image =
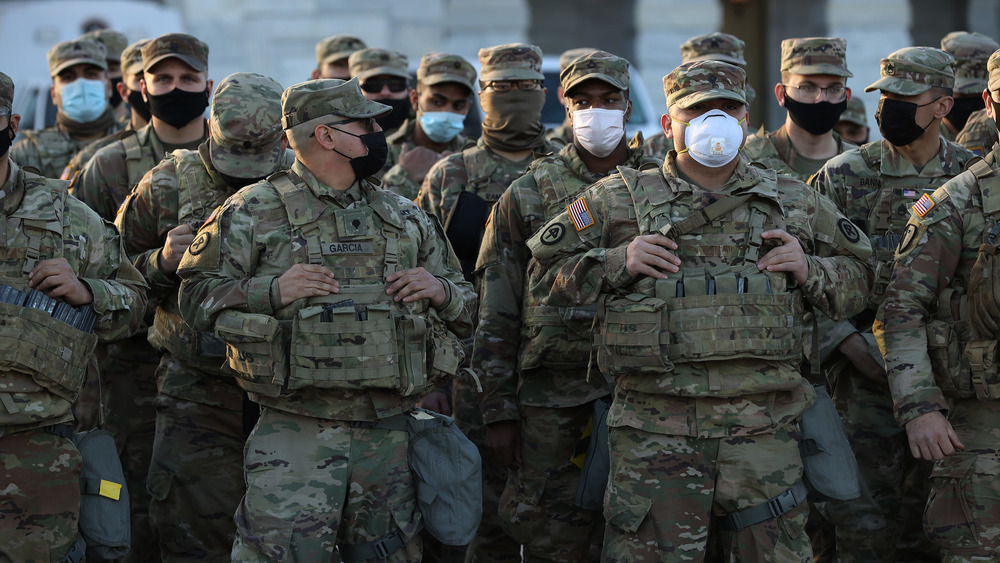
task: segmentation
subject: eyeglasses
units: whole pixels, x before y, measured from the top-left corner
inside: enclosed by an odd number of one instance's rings
[[[407,83],[406,79],[399,77],[393,77],[391,78],[376,78],[367,80],[360,85],[361,89],[369,93],[378,93],[382,91],[384,87],[388,87],[390,92],[397,93],[404,91],[407,87]]]
[[[794,88],[804,100],[814,102],[820,99],[821,93],[825,93],[829,102],[839,102],[843,100],[847,93],[847,87],[841,84],[836,84],[823,88],[809,83],[799,85],[782,85],[786,88]]]
[[[538,80],[504,80],[489,82],[486,86],[486,88],[491,88],[496,92],[507,92],[516,89],[527,91],[541,89],[542,85],[542,81]]]
[[[335,129],[336,126],[350,123],[360,121],[365,123],[367,132],[371,133],[375,131],[374,127],[376,122],[375,118],[350,118],[343,120],[337,121],[324,124],[324,126]],[[313,137],[315,135],[315,131],[310,133],[309,137]],[[347,133],[346,131],[342,131],[343,132]],[[337,129],[338,131],[342,130]]]

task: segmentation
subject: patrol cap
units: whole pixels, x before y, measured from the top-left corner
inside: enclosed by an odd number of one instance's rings
[[[1000,48],[989,57],[987,66],[988,68],[989,76],[988,89],[994,91],[1000,88]]]
[[[568,93],[575,86],[588,79],[596,79],[601,80],[621,90],[629,90],[629,64],[627,60],[604,51],[594,51],[574,59],[560,74],[560,84],[564,93]]]
[[[466,87],[471,91],[475,91],[474,84],[476,80],[476,69],[465,59],[457,55],[435,52],[426,54],[422,57],[417,72],[417,81],[421,84],[428,86],[443,83],[457,83]]]
[[[213,96],[209,124],[210,132],[209,143],[211,160],[216,169],[226,175],[241,178],[257,178],[265,176],[274,171],[283,158],[281,115],[281,104],[282,86],[269,77],[254,73],[234,73],[225,78],[218,86]]]
[[[683,63],[702,60],[720,60],[746,68],[747,63],[744,57],[745,47],[745,42],[737,37],[729,34],[717,32],[691,37],[680,46]]]
[[[14,90],[14,84],[11,78],[7,75],[1,72],[0,73],[0,109],[6,109],[6,115],[10,114],[12,110],[12,106]]]
[[[336,35],[324,39],[317,43],[316,48],[316,57],[318,65],[325,63],[332,63],[347,58],[354,52],[366,48],[366,44],[359,38],[347,35]]]
[[[917,46],[904,48],[896,51],[881,60],[881,79],[865,88],[865,92],[879,90],[905,96],[918,95],[933,87],[954,88],[954,74],[952,69],[953,57],[942,50],[930,47]]]
[[[305,122],[328,115],[334,115],[349,118],[376,118],[386,115],[393,110],[390,106],[366,99],[361,91],[358,78],[355,77],[348,81],[333,79],[310,80],[289,87],[281,95],[282,127],[286,130]]]
[[[179,59],[195,70],[203,72],[207,71],[209,49],[207,45],[195,37],[187,34],[177,33],[171,33],[162,35],[150,41],[142,47],[143,71],[147,72],[155,65],[161,61],[171,57]]]
[[[79,64],[91,64],[107,70],[106,50],[104,45],[92,39],[84,39],[79,39],[61,42],[51,47],[47,53],[48,64],[51,77],[55,77],[63,70],[71,66]]]
[[[122,51],[120,61],[123,75],[134,75],[142,73],[143,69],[142,47],[150,41],[150,39],[142,39],[130,45],[129,45]]]
[[[953,65],[955,81],[954,94],[981,94],[987,86],[989,76],[987,68],[987,62],[991,54],[1000,48],[1000,44],[982,33],[958,31],[947,34],[941,41],[941,49],[953,56],[955,60]]]
[[[844,122],[844,121],[856,124],[861,126],[868,127],[868,124],[865,105],[860,97],[851,97],[848,101],[847,108],[840,116],[839,121]]]
[[[373,76],[382,75],[396,76],[408,79],[409,75],[407,71],[408,59],[406,55],[398,51],[376,48],[366,48],[351,53],[348,60],[349,64],[349,70],[351,77],[356,77],[362,82]]]
[[[663,78],[663,84],[667,108],[677,105],[683,109],[704,101],[714,99],[730,99],[746,104],[745,92],[746,76],[744,68],[722,61],[707,60],[685,63],[676,68]]]
[[[542,61],[542,50],[537,46],[521,43],[509,43],[479,50],[478,55],[481,67],[480,72],[480,81],[485,82],[500,80],[545,80],[541,69]]]
[[[119,32],[108,29],[99,29],[84,34],[80,39],[92,39],[104,45],[106,49],[106,56],[107,60],[111,60],[118,61],[128,44],[128,40],[126,36]]]
[[[595,48],[576,48],[567,50],[562,53],[559,59],[559,69],[560,73],[575,59],[595,51],[599,50]]]
[[[812,37],[810,38],[793,38],[783,40],[781,44],[781,71],[800,75],[825,74],[849,77],[853,77],[852,73],[848,70],[846,60],[846,39],[834,37]]]

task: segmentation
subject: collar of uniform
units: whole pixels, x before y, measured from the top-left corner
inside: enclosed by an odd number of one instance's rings
[[[732,194],[757,193],[776,200],[775,188],[762,183],[760,172],[755,166],[751,166],[741,152],[737,166],[729,180],[717,191]],[[676,166],[677,153],[672,149],[664,161],[661,171],[665,178],[673,177],[683,178]],[[691,186],[685,181],[682,186],[678,186],[674,191],[692,191]]]
[[[590,183],[594,183],[601,179],[602,176],[589,170],[580,155],[574,143],[569,143],[560,150],[559,154],[566,166],[573,175],[582,180]]]
[[[400,126],[398,129],[386,137],[387,144],[392,145],[402,144],[408,141],[412,144],[414,143],[412,136],[416,128],[417,119],[407,118]]]
[[[362,193],[357,180],[346,190],[336,190],[327,186],[319,181],[299,160],[296,160],[290,170],[301,178],[317,198],[332,200],[342,207],[346,207],[355,201],[360,201],[362,198]],[[322,210],[316,210],[317,215]]]
[[[24,191],[21,170],[14,160],[4,155],[8,162],[8,177],[0,189],[0,212],[5,217],[9,216],[18,209],[23,199]]]
[[[892,144],[885,140],[881,142],[882,152],[879,173],[884,176],[897,177],[918,177],[935,178],[943,176],[952,176],[961,172],[963,168],[962,164],[958,159],[957,151],[951,150],[948,141],[939,135],[941,144],[937,155],[928,162],[918,171],[915,166],[903,157]]]

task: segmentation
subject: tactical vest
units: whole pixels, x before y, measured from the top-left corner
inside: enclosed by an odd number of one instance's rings
[[[633,175],[622,173],[632,197],[641,233],[661,233],[679,244],[675,253],[682,261],[680,272],[664,280],[642,279],[634,285],[636,293],[603,299],[598,312],[598,363],[604,373],[612,375],[663,375],[675,369],[675,364],[748,358],[775,361],[799,361],[803,347],[803,297],[787,274],[757,271],[756,263],[771,247],[759,237],[765,230],[785,228],[783,212],[775,201],[757,194],[725,197],[679,221],[673,216],[679,206],[678,196],[657,169]],[[660,380],[657,392],[687,396],[730,395],[735,391],[726,386],[739,386],[739,393],[758,392],[789,385],[788,381],[735,382],[671,377]],[[776,183],[774,171],[759,171],[765,182]]]
[[[148,138],[152,134],[152,127],[149,127],[142,139],[148,144],[148,148],[143,146],[143,142],[139,138],[140,132],[126,135],[121,139],[125,152],[125,157],[129,191],[140,183],[142,177],[159,163],[162,157],[153,153],[152,139]]]
[[[57,129],[52,128],[35,131],[27,131],[23,133],[25,137],[34,147],[39,159],[39,168],[44,176],[58,179],[63,170],[77,152],[88,143],[74,140],[73,138]]]
[[[297,176],[281,171],[268,179],[285,207],[294,241],[306,241],[292,244],[294,262],[323,265],[331,270],[340,282],[340,293],[309,299],[297,311],[291,306],[278,313],[293,318],[281,321],[261,315],[223,314],[217,323],[217,331],[227,343],[228,364],[239,374],[238,383],[249,392],[272,396],[305,388],[394,390],[405,396],[424,393],[430,381],[457,373],[465,350],[424,299],[410,304],[396,302],[385,293],[385,277],[397,270],[416,266],[418,247],[404,220],[389,200],[390,195],[365,186],[368,205],[340,209],[325,205]],[[302,212],[312,208],[316,213]]]
[[[148,333],[150,345],[159,350],[166,350],[176,359],[208,373],[222,375],[225,355],[225,344],[214,332],[196,331],[181,319],[175,287],[174,292],[161,302],[156,311],[153,324]],[[219,186],[206,170],[205,164],[197,151],[174,151],[172,157],[175,162],[179,203],[178,212],[178,225],[196,222],[203,222],[212,209],[223,202],[228,195],[228,188]],[[210,191],[214,197],[209,196]]]
[[[0,303],[0,378],[5,382],[4,393],[22,392],[16,378],[11,378],[11,372],[26,374],[37,384],[69,402],[76,400],[84,382],[88,364],[97,342],[97,336],[77,329],[59,320],[42,310]],[[67,193],[64,182],[54,185],[41,177],[22,170],[24,198],[18,210],[6,218],[8,233],[18,233],[10,245],[0,246],[0,282],[26,293],[30,291],[27,275],[39,261],[63,256],[63,236],[69,220],[64,215]]]

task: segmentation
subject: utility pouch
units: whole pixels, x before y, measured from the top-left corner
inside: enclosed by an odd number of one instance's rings
[[[278,395],[287,379],[288,369],[287,353],[282,343],[280,321],[268,315],[226,311],[219,315],[216,322],[216,330],[222,340],[226,342],[226,355],[229,366],[237,373],[237,383],[248,392],[274,397]]]
[[[81,500],[79,524],[79,533],[86,546],[85,553],[87,561],[100,561],[117,559],[126,555],[130,549],[131,537],[129,496],[118,452],[112,435],[106,430],[99,429],[74,434],[72,439],[84,460],[80,479],[81,491]]]
[[[859,497],[861,492],[858,465],[844,428],[843,423],[824,386],[815,386],[816,398],[814,404],[801,415],[801,433],[800,450],[804,466],[804,481],[808,487],[810,499],[821,500],[851,500]]]
[[[597,360],[602,372],[612,376],[635,374],[661,374],[673,371],[673,365],[668,357],[668,334],[665,326],[666,304],[663,299],[636,294],[630,294],[624,297],[608,297],[600,303],[598,311],[598,331],[595,336],[597,348]]]
[[[964,356],[970,367],[971,375],[971,384],[977,399],[981,401],[987,401],[1000,399],[1000,376],[998,376],[998,342],[994,340],[968,342],[966,346]]]

